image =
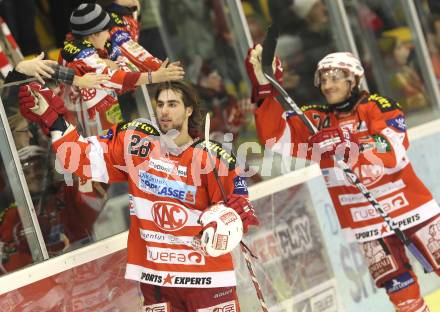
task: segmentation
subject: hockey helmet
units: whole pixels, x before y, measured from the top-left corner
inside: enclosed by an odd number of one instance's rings
[[[209,256],[216,257],[229,253],[240,243],[243,235],[243,225],[240,217],[235,210],[224,205],[225,204],[220,203],[207,208],[200,217],[199,221],[203,228],[200,239],[200,245],[202,252]]]
[[[322,59],[318,63],[314,78],[314,86],[319,87],[321,83],[321,74],[323,71],[338,70],[341,72],[345,73],[345,78],[351,81],[356,81],[357,77],[357,83],[359,83],[364,74],[364,70],[361,63],[358,58],[349,52],[335,52],[327,55]]]

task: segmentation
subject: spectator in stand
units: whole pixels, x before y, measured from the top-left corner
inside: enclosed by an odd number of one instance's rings
[[[137,43],[139,38],[139,30],[140,26],[137,20],[137,16],[140,6],[138,0],[96,0],[97,4],[101,5],[108,13],[112,21],[113,26],[109,29],[110,35],[109,58],[116,61],[120,54],[124,56],[142,72],[154,71],[158,69],[162,63],[162,61],[152,55],[145,49]]]
[[[80,75],[90,72],[100,73],[109,75],[109,82],[104,84],[105,90],[83,89],[73,92],[67,94],[75,106],[87,111],[88,119],[82,121],[83,126],[88,134],[100,132],[113,124],[123,121],[118,103],[117,94],[132,90],[139,85],[182,79],[184,74],[183,68],[177,63],[163,62],[159,69],[152,72],[142,73],[125,57],[119,55],[116,61],[101,58],[98,51],[103,50],[107,41],[110,37],[109,31],[113,26],[113,22],[109,15],[97,4],[84,4],[77,7],[71,16],[70,21],[73,37],[70,41],[66,41],[59,60],[62,64],[74,69],[76,73]],[[95,113],[99,113],[97,119]]]
[[[431,12],[434,14],[440,14],[440,5],[439,1],[435,0],[428,0],[428,4]]]
[[[302,26],[298,33],[300,40],[301,38],[303,59],[295,69],[300,78],[299,84],[295,96],[299,103],[309,104],[320,103],[324,100],[319,93],[314,92],[315,88],[313,84],[313,77],[316,65],[320,59],[326,55],[335,51],[334,41],[330,32],[329,19],[326,7],[322,0],[295,0],[292,6],[293,10],[302,21]]]
[[[38,54],[41,50],[35,29],[35,13],[36,9],[34,0],[23,0],[21,1],[0,1],[0,15],[4,18],[10,29],[12,34],[20,47],[21,51],[24,55]]]
[[[141,9],[139,9],[140,15],[140,25],[139,44],[144,47],[154,55],[158,58],[163,60],[167,58],[167,53],[160,32],[160,27],[162,27],[162,20],[160,16],[155,11],[154,4],[154,0],[140,0]]]
[[[295,14],[294,9],[292,6],[292,0],[272,0],[267,2],[270,10],[270,14],[273,21],[277,21],[277,23],[280,29],[280,34],[295,34],[301,26],[301,20],[298,16],[298,14]]]
[[[434,72],[437,79],[440,85],[440,15],[434,15],[430,18],[429,27],[429,32],[427,36],[427,41],[430,54]]]
[[[392,97],[396,99],[402,106],[406,113],[422,109],[429,106],[429,102],[426,93],[425,87],[420,75],[410,60],[410,56],[414,48],[410,29],[407,27],[400,27],[383,32],[379,41],[379,45],[386,60],[387,71],[389,74],[388,80],[390,84]]]

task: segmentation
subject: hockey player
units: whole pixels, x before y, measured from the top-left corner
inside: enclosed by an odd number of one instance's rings
[[[162,63],[162,61],[152,55],[138,43],[139,31],[139,23],[136,18],[139,8],[139,0],[97,0],[96,3],[102,6],[108,13],[112,20],[113,26],[109,31],[110,33],[109,47],[110,53],[109,58],[114,60],[117,56],[122,54],[142,72],[154,71],[158,69]]]
[[[248,199],[246,183],[235,171],[236,158],[213,141],[208,147],[213,153],[219,177],[227,195],[226,205],[213,205],[223,200],[213,172],[205,169],[209,163],[205,146],[198,137],[200,121],[199,101],[190,87],[182,82],[170,82],[159,86],[155,98],[157,103],[156,112],[159,129],[145,122],[136,120],[128,123],[113,126],[105,136],[84,138],[56,112],[59,108],[51,106],[56,101],[54,96],[34,97],[33,92],[41,93],[40,88],[30,85],[22,88],[20,95],[20,110],[25,117],[32,120],[39,119],[39,124],[45,129],[49,129],[57,157],[67,171],[72,172],[81,177],[107,183],[129,181],[130,222],[126,278],[140,281],[146,310],[175,311],[218,310],[239,311],[235,287],[236,283],[230,252],[232,248],[231,242],[241,238],[239,221],[241,217],[244,233],[250,225],[257,225],[258,221]],[[194,238],[202,229],[201,251],[191,247]],[[206,244],[215,238],[217,245]]]
[[[117,62],[100,58],[97,50],[103,50],[107,41],[110,37],[109,31],[113,24],[111,18],[98,4],[85,3],[78,6],[71,15],[70,22],[74,38],[70,41],[66,41],[60,56],[59,62],[63,65],[73,68],[79,76],[80,75],[91,72],[110,75],[110,81],[102,85],[108,90],[80,89],[80,96],[75,96],[75,92],[69,93],[70,100],[80,107],[79,110],[87,110],[90,121],[97,123],[98,132],[122,120],[116,94],[132,90],[138,85],[156,83],[165,81],[182,79],[184,74],[183,68],[176,63],[163,62],[157,71],[142,73],[123,56],[119,56]],[[99,118],[94,118],[97,112],[101,113]]]
[[[378,94],[370,94],[360,89],[360,82],[365,72],[359,60],[350,53],[344,52],[328,54],[318,63],[315,75],[315,85],[324,97],[328,105],[315,105],[303,106],[302,110],[320,131],[312,136],[306,126],[294,112],[284,110],[276,98],[275,92],[263,74],[260,62],[262,47],[258,45],[250,50],[245,63],[253,86],[253,93],[258,104],[255,114],[259,139],[263,143],[270,139],[276,139],[275,149],[283,150],[282,144],[289,144],[287,150],[291,155],[315,160],[319,163],[341,226],[344,232],[353,234],[361,246],[370,272],[377,286],[385,289],[396,311],[429,311],[420,293],[418,282],[405,253],[404,246],[355,186],[350,184],[336,164],[332,156],[343,157],[362,182],[380,202],[383,208],[414,243],[430,262],[436,273],[440,274],[439,249],[429,250],[430,226],[440,224],[440,209],[428,190],[415,174],[406,153],[409,144],[405,124],[405,118],[399,104],[391,99]],[[344,143],[348,138],[351,143],[350,151],[346,150]]]

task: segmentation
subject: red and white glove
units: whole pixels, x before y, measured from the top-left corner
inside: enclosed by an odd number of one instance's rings
[[[252,92],[251,99],[254,104],[268,96],[277,96],[278,94],[268,80],[264,75],[262,68],[262,47],[259,43],[253,48],[249,48],[247,56],[245,60],[245,64],[248,76],[251,81],[252,85]],[[275,57],[272,64],[272,68],[275,77],[278,82],[282,85],[282,79],[283,71],[279,57]]]
[[[239,195],[233,194],[229,196],[229,197],[225,205],[233,209],[237,212],[241,219],[243,224],[243,232],[246,233],[248,232],[248,228],[252,225],[257,226],[259,225],[259,221],[255,214],[255,211],[252,205],[246,197]]]
[[[51,127],[60,115],[66,114],[67,110],[62,99],[55,95],[51,89],[44,87],[40,84],[35,82],[20,87],[18,96],[19,98],[20,111],[23,117],[25,117],[28,121],[38,123],[45,134],[48,134]]]
[[[332,127],[328,128],[324,128],[309,138],[309,143],[311,144],[314,151],[319,151],[321,157],[330,157],[334,156],[336,152],[338,147],[341,143],[345,143],[345,148],[341,150],[341,155],[345,160],[349,157],[346,152],[346,148],[350,148],[352,143],[358,144],[358,141],[352,134],[348,129],[344,129],[337,127]]]

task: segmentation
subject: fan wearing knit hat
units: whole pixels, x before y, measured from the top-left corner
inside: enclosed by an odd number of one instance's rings
[[[158,69],[162,63],[162,61],[151,54],[142,46],[138,44],[139,32],[139,23],[137,20],[137,12],[139,9],[139,0],[96,0],[96,3],[102,6],[104,10],[108,13],[113,24],[109,30],[110,32],[110,39],[106,46],[110,59],[114,60],[121,54],[127,58],[132,63],[142,72],[154,71]]]
[[[70,23],[73,35],[80,37],[84,37],[93,34],[108,30],[112,27],[111,20],[109,16],[105,10],[99,5],[90,3],[83,3],[78,6],[72,13],[70,19]]]
[[[72,40],[66,40],[60,55],[59,62],[64,65],[74,69],[77,75],[83,75],[87,73],[107,74],[110,80],[102,84],[103,89],[81,89],[77,92],[66,94],[76,107],[83,107],[88,113],[89,118],[85,120],[83,126],[88,135],[93,134],[100,134],[102,130],[110,127],[114,124],[123,121],[121,112],[118,102],[117,95],[134,89],[136,86],[173,80],[179,80],[183,78],[184,72],[182,67],[175,63],[164,62],[156,71],[152,72],[141,73],[134,64],[120,53],[115,60],[108,59],[104,49],[107,41],[110,37],[109,29],[114,25],[109,15],[100,5],[92,3],[82,3],[71,14],[70,22],[73,36]]]

